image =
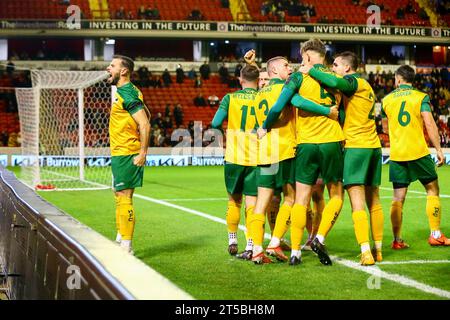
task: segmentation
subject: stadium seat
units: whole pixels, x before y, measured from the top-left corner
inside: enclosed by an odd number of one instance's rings
[[[313,4],[316,10],[316,17],[311,17],[310,23],[316,23],[318,18],[323,16],[327,16],[330,23],[336,18],[344,17],[346,23],[351,24],[365,24],[366,20],[368,16],[366,12],[366,6],[354,6],[350,0],[338,0],[325,2],[316,0],[309,0],[304,3]],[[250,13],[254,21],[265,22],[269,21],[269,16],[261,16],[261,6],[264,0],[245,0]],[[413,25],[430,26],[430,22],[421,20],[419,19],[418,14],[407,14],[405,19],[397,21],[395,24],[400,25]],[[390,0],[382,2],[389,10],[389,14],[394,21],[397,9],[401,7],[404,8],[407,4],[409,0]],[[297,20],[286,15],[286,22],[291,23],[300,21],[300,17],[296,17]],[[420,6],[415,2],[412,3],[417,12],[419,12]],[[448,19],[450,23],[450,15],[446,15],[444,19]],[[387,10],[383,10],[381,14],[387,14]]]
[[[38,0],[22,0],[20,1],[8,1],[8,4],[2,5],[2,9],[0,12],[0,18],[5,19],[60,19],[64,18],[66,14],[65,11],[67,7],[66,5],[61,5],[58,1]],[[90,16],[88,0],[71,0],[71,4],[78,5],[81,9],[85,17],[89,18]]]
[[[139,7],[142,5],[158,8],[162,20],[186,20],[193,8],[198,8],[205,17],[205,20],[218,20],[233,21],[231,13],[228,8],[222,8],[220,4],[220,0],[174,0],[170,1],[164,0],[155,0],[147,4],[140,0],[115,0],[113,1],[109,0],[109,11],[115,13],[122,5],[126,12],[131,11],[135,16]],[[172,9],[176,6],[177,10]]]

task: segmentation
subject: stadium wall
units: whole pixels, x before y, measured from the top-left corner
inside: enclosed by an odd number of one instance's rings
[[[5,282],[9,299],[131,299],[177,300],[193,298],[139,260],[130,255],[112,242],[48,203],[16,179],[14,175],[0,165],[0,268],[0,282]]]

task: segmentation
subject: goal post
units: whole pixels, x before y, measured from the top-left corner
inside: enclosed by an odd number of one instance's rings
[[[17,88],[16,93],[18,105],[22,139],[22,155],[19,160],[22,166],[21,179],[31,187],[44,190],[85,190],[110,188],[112,184],[110,164],[109,137],[108,131],[110,110],[112,98],[111,92],[112,87],[106,83],[107,73],[103,71],[67,71],[31,70],[32,88]]]

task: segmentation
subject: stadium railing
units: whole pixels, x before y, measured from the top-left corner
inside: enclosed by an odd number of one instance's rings
[[[13,173],[0,166],[0,267],[0,280],[6,283],[8,298],[13,299],[129,299],[169,300],[192,299],[190,295],[175,286],[171,282],[136,258],[124,251],[110,240],[104,237],[48,203],[16,179]]]

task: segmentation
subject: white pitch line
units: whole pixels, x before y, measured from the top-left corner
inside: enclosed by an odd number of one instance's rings
[[[391,274],[383,271],[376,267],[372,267],[362,266],[358,263],[334,256],[330,257],[336,262],[347,267],[367,273],[378,277],[387,279],[405,286],[411,287],[421,291],[445,298],[450,299],[450,291],[448,291],[430,286],[425,284],[403,276],[395,274]],[[186,212],[226,225],[226,220],[192,209],[170,203],[166,201],[152,198],[138,194],[134,194],[135,197],[151,202],[166,206]],[[246,229],[244,225],[239,225],[239,229],[245,231]],[[270,239],[270,234],[266,233],[264,235],[265,239]]]
[[[343,265],[372,275],[376,277],[387,279],[401,284],[405,286],[411,287],[421,291],[445,298],[450,299],[450,291],[448,291],[427,285],[423,283],[414,280],[401,275],[396,274],[392,274],[381,270],[375,266],[370,267],[362,266],[358,263],[336,257],[332,257],[336,260],[335,261]]]
[[[391,265],[410,264],[443,264],[450,263],[450,260],[412,260],[408,261],[383,261],[376,264],[387,265]]]
[[[417,194],[426,195],[426,192],[411,190],[408,189],[407,193],[413,193]],[[381,191],[382,190],[394,191],[393,190],[392,188],[380,187]],[[439,197],[444,198],[450,198],[450,195],[442,194],[440,194]],[[408,199],[408,194],[407,197]]]

